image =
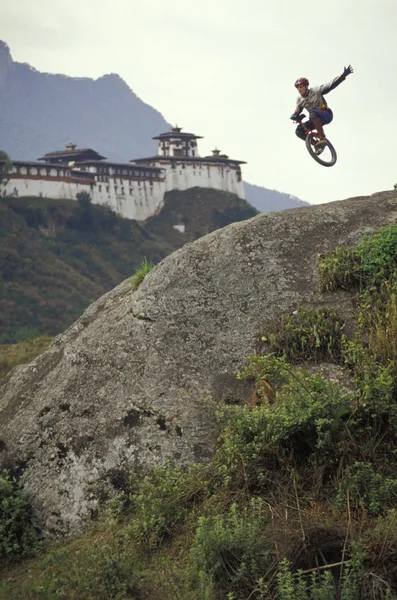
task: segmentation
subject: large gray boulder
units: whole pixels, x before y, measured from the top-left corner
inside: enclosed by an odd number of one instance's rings
[[[205,398],[245,400],[249,391],[235,377],[248,355],[254,353],[264,323],[296,307],[299,302],[316,302],[318,255],[341,245],[353,245],[366,233],[397,221],[397,190],[333,203],[261,215],[214,232],[184,247],[163,260],[146,278],[137,291],[132,290],[130,281],[126,281],[91,305],[77,322],[54,340],[48,350],[30,364],[14,369],[0,384],[0,460],[5,464],[12,460],[20,467],[24,487],[32,494],[40,522],[48,536],[79,531],[101,499],[123,487],[127,475],[167,461],[177,464],[208,459],[213,451],[217,430],[211,405]]]

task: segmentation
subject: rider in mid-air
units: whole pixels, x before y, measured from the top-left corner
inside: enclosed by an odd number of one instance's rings
[[[290,117],[293,121],[297,121],[302,110],[305,109],[309,112],[309,120],[304,125],[310,129],[316,129],[320,139],[316,145],[316,151],[322,149],[325,143],[325,136],[323,126],[330,123],[333,119],[333,115],[332,111],[328,106],[323,96],[334,89],[350,75],[354,71],[350,65],[344,68],[342,75],[338,76],[330,82],[319,86],[310,88],[308,79],[302,77],[295,82],[295,86],[300,94],[295,111]],[[305,129],[301,123],[296,129],[296,135],[300,138],[304,140],[306,135]]]

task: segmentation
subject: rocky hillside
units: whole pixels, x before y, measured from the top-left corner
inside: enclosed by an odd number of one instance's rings
[[[229,403],[247,402],[252,392],[250,381],[236,380],[236,372],[244,366],[245,359],[258,351],[263,327],[282,315],[290,315],[300,303],[316,307],[329,303],[348,323],[351,311],[351,297],[345,292],[324,296],[318,293],[319,256],[341,246],[350,246],[360,241],[364,234],[395,222],[397,217],[397,191],[317,206],[258,216],[211,233],[173,253],[156,266],[135,292],[128,279],[92,304],[68,330],[57,337],[47,350],[30,364],[16,369],[0,382],[0,454],[3,465],[13,464],[34,500],[36,513],[45,532],[52,535],[79,531],[88,515],[96,512],[100,500],[118,493],[129,475],[170,460],[172,464],[206,461],[213,455],[218,431],[210,398]]]
[[[52,335],[63,331],[79,317],[87,306],[133,273],[139,266],[144,257],[155,263],[186,243],[230,223],[251,217],[257,213],[248,203],[231,194],[209,190],[194,188],[185,192],[170,192],[166,194],[164,207],[159,215],[147,220],[144,224],[121,218],[106,208],[93,205],[84,207],[71,200],[53,200],[38,198],[0,198],[0,343],[10,343],[43,335]],[[181,223],[185,224],[185,233],[181,233],[172,226]]]

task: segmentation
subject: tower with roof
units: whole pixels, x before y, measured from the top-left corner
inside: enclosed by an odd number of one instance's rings
[[[153,138],[158,141],[158,147],[157,154],[151,157],[135,159],[133,163],[139,165],[145,165],[164,169],[166,180],[166,192],[175,189],[184,190],[194,187],[212,188],[235,194],[244,199],[245,195],[240,166],[246,162],[234,159],[230,159],[228,155],[224,154],[218,149],[212,150],[212,155],[203,157],[199,156],[197,140],[202,139],[202,136],[183,132],[181,127],[175,126],[168,132],[163,133]]]

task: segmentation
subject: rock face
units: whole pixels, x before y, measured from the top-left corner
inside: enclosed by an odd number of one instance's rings
[[[20,465],[24,487],[32,493],[38,515],[47,534],[54,535],[78,531],[97,504],[98,498],[122,487],[126,474],[169,460],[174,463],[204,460],[211,456],[217,431],[211,407],[203,398],[246,398],[249,391],[235,379],[236,372],[255,348],[264,323],[287,311],[293,310],[299,302],[314,302],[317,285],[318,254],[329,251],[340,245],[353,245],[366,233],[397,221],[397,191],[328,204],[257,216],[247,221],[230,225],[183,247],[162,261],[146,278],[137,291],[126,281],[91,305],[81,318],[63,334],[57,337],[47,351],[30,364],[16,369],[0,385],[0,457],[5,465],[12,457]]]

